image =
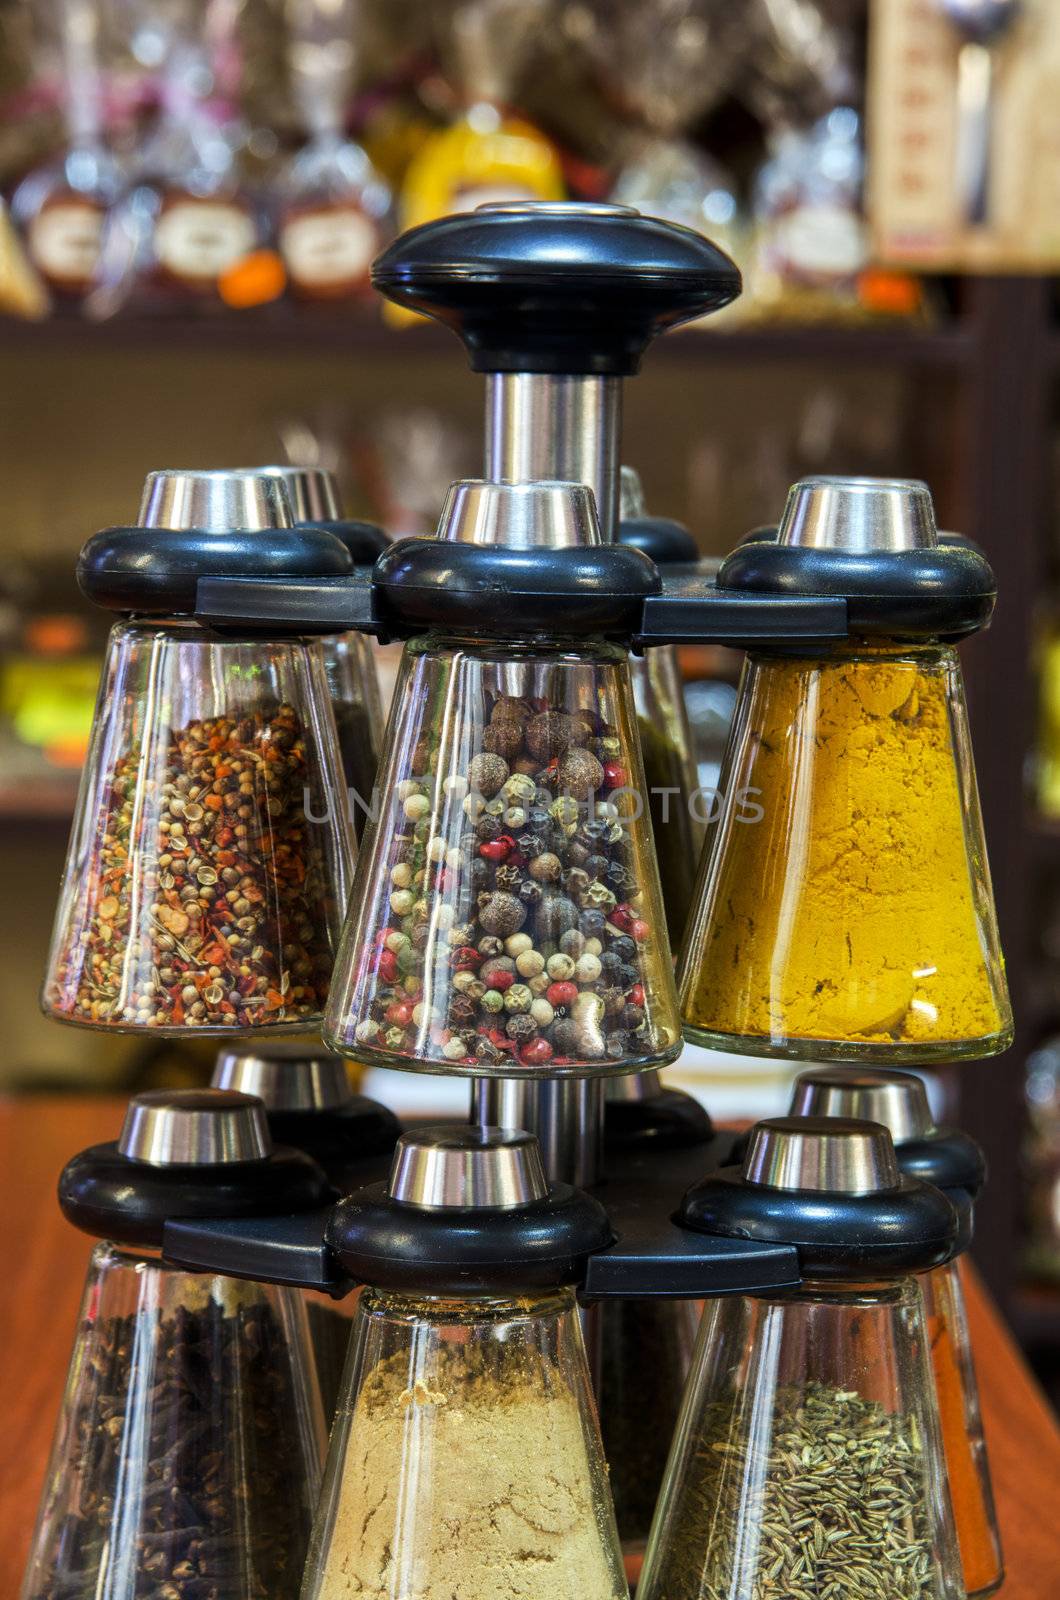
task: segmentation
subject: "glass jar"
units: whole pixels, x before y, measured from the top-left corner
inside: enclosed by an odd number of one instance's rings
[[[171,1269],[150,1249],[101,1242],[93,1252],[64,1399],[47,1472],[43,1499],[21,1600],[144,1600],[157,1594],[192,1595],[191,1578],[232,1600],[298,1596],[326,1439],[304,1305],[297,1291]]]
[[[649,807],[671,948],[679,951],[692,903],[696,867],[701,857],[705,833],[704,817],[695,800],[698,778],[690,728],[676,650],[665,646],[646,650],[641,657],[631,659],[631,673]]]
[[[411,641],[405,651],[380,781],[381,811],[355,881],[324,1031],[332,1047],[366,1064],[465,1075],[587,1076],[656,1067],[674,1059],[681,1045],[658,871],[643,801],[644,783],[625,652],[604,642],[563,645],[489,644],[431,634]]]
[[[353,631],[324,637],[321,641],[326,679],[336,725],[342,768],[349,795],[352,822],[359,840],[376,812],[375,790],[384,718],[374,651],[368,637]]]
[[[214,634],[196,625],[169,622],[157,625],[120,623],[111,634],[71,838],[42,996],[45,1013],[58,1020],[120,1031],[221,1033],[263,1028],[313,1028],[321,1019],[351,873],[354,851],[320,644],[300,639],[243,639]]]
[[[919,1281],[925,1304],[931,1361],[938,1404],[943,1448],[965,1587],[969,1600],[981,1600],[1001,1587],[1005,1574],[985,1440],[959,1260],[924,1275]]]
[[[362,1294],[302,1592],[303,1600],[334,1600],[353,1593],[394,1594],[453,1593],[470,1600],[517,1592],[541,1600],[623,1600],[627,1593],[573,1290],[566,1288],[506,1298],[498,1295],[447,1298],[367,1288]]]
[[[686,1036],[697,1043],[733,1051],[796,1058],[924,1063],[989,1055],[1009,1045],[1012,1028],[970,746],[962,678],[954,647],[875,647],[864,644],[812,660],[751,656],[745,668],[721,781],[720,810],[702,867],[678,982]]]
[[[880,1285],[805,1284],[797,1293],[708,1301],[695,1355],[694,1372],[679,1422],[638,1590],[638,1600],[698,1600],[713,1594],[732,1600],[788,1600],[794,1594],[884,1595],[897,1600],[958,1600],[963,1595],[932,1386],[922,1298],[914,1281],[908,1278]]]

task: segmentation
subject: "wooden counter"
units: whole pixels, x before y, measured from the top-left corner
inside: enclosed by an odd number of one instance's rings
[[[0,1454],[0,1598],[11,1600],[17,1594],[73,1338],[77,1309],[91,1241],[64,1222],[55,1201],[55,1183],[63,1163],[80,1147],[116,1136],[122,1111],[116,1101],[32,1097],[0,1106],[0,1169],[5,1223],[0,1271],[0,1393],[4,1397],[5,1447]],[[1054,1600],[1060,1592],[1060,1430],[996,1312],[976,1285],[970,1281],[969,1308],[1008,1574],[1002,1593],[1006,1600]]]

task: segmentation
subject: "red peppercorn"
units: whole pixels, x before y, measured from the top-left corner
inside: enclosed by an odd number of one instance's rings
[[[476,970],[483,960],[481,953],[471,946],[459,946],[452,951],[450,959],[455,971]]]
[[[404,1027],[411,1023],[413,1014],[413,1005],[411,1001],[401,1001],[392,1003],[385,1012],[385,1019],[387,1023]]]
[[[627,775],[623,766],[616,762],[606,762],[603,768],[605,786],[610,789],[623,788],[627,781]]]
[[[479,845],[479,855],[484,859],[497,863],[506,861],[516,845],[514,839],[511,835],[502,834],[496,839],[487,841]]]
[[[524,1045],[519,1052],[519,1058],[525,1065],[543,1065],[551,1060],[553,1053],[551,1044],[544,1037],[537,1037]]]
[[[624,933],[628,933],[634,918],[629,906],[625,904],[618,904],[613,908],[608,917],[608,922]]]
[[[628,995],[628,999],[630,1003],[639,1007],[643,1007],[644,1003],[644,989],[643,984],[638,982],[633,985],[630,990]]]
[[[632,937],[639,943],[647,939],[651,931],[650,924],[642,919],[633,919],[630,925],[629,931]]]
[[[393,952],[384,948],[380,950],[377,966],[378,975],[385,984],[394,982],[398,974],[397,955]]]
[[[513,1042],[500,1028],[492,1028],[488,1030],[486,1035],[489,1039],[496,1047],[505,1051],[511,1051],[513,1048]]]
[[[517,979],[517,973],[501,969],[491,971],[489,977],[490,987],[502,993],[514,985]]]
[[[578,988],[575,983],[567,981],[558,981],[549,985],[545,995],[548,1002],[555,1009],[571,1005],[578,996]]]

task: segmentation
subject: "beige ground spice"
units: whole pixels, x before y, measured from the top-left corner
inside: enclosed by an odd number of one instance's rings
[[[410,1388],[408,1360],[382,1362],[362,1388],[353,1415],[335,1517],[316,1600],[509,1600],[626,1600],[609,1501],[593,1492],[594,1472],[575,1396],[554,1370],[547,1375],[543,1363],[506,1363],[504,1373],[468,1372],[465,1347],[446,1350]]]

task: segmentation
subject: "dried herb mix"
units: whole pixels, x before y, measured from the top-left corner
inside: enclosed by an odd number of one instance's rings
[[[397,785],[398,822],[374,871],[390,875],[382,919],[354,954],[353,995],[334,1034],[344,1048],[367,1048],[395,1056],[498,1072],[509,1066],[550,1069],[651,1059],[678,1046],[677,1018],[661,1000],[669,984],[669,954],[649,847],[649,822],[633,823],[623,793],[630,781],[619,731],[594,710],[561,710],[548,701],[494,694],[474,752],[454,771],[439,774],[431,741],[422,739],[411,760],[411,774]]]
[[[660,1553],[652,1566],[650,1590],[660,1600],[926,1600],[938,1592],[925,1495],[923,1447],[915,1417],[891,1412],[854,1392],[814,1383],[781,1387],[773,1397],[768,1443],[763,1449],[739,1432],[731,1402],[717,1400],[704,1411],[693,1461],[687,1465],[682,1494],[670,1502],[670,1521],[656,1535]]]
[[[68,1420],[65,1461],[53,1495],[74,1484],[60,1531],[50,1544],[49,1559],[23,1600],[87,1600],[98,1595],[130,1600],[292,1600],[299,1591],[312,1517],[315,1483],[305,1481],[306,1461],[286,1335],[268,1304],[240,1304],[228,1311],[212,1298],[199,1308],[111,1317],[100,1328],[89,1319],[82,1331],[89,1359],[89,1372],[81,1377],[78,1408]]]
[[[193,721],[169,733],[163,775],[142,774],[140,750],[125,750],[109,774],[86,882],[82,885],[46,990],[45,1005],[55,1015],[93,1025],[157,1028],[239,1029],[309,1021],[322,1012],[332,967],[330,890],[321,832],[305,816],[304,794],[309,780],[304,732],[291,705],[279,704],[239,717]]]

